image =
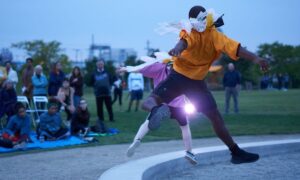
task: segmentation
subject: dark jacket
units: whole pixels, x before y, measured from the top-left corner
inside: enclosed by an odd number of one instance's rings
[[[72,117],[71,126],[71,130],[72,134],[77,133],[76,131],[83,128],[87,128],[89,124],[90,116],[90,114],[87,108],[86,111],[81,110],[79,107],[78,107]]]
[[[70,86],[74,88],[75,92],[74,95],[79,96],[83,96],[83,77],[81,76],[78,77],[72,76],[70,78]],[[75,78],[79,79],[75,82],[72,81],[75,79],[77,79]]]
[[[96,97],[105,96],[110,96],[111,94],[111,85],[112,79],[109,73],[104,70],[100,72],[97,70],[92,74],[91,81],[92,86],[93,84],[94,89],[94,93]]]
[[[59,74],[54,73],[56,72],[51,72],[50,74],[48,90],[48,95],[51,96],[56,96],[60,87],[62,86],[62,83],[65,77],[65,75],[61,70]]]
[[[17,102],[17,96],[16,92],[14,88],[8,90],[4,88],[0,89],[0,119],[6,112],[6,114],[10,116],[10,115],[14,114],[14,109],[15,105]]]
[[[223,86],[226,87],[236,87],[237,84],[240,84],[241,79],[240,74],[238,71],[234,70],[235,71],[228,71],[224,74],[223,81]]]

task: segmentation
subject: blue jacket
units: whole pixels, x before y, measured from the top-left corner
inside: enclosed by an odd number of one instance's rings
[[[62,121],[59,113],[56,113],[52,115],[48,114],[48,112],[44,112],[40,117],[40,121],[39,128],[40,131],[48,131],[54,134],[55,133],[61,128]]]
[[[48,90],[48,95],[51,96],[56,96],[59,89],[62,85],[62,83],[65,77],[65,75],[61,70],[59,74],[57,74],[53,72],[50,73],[49,83]]]
[[[236,87],[236,85],[241,83],[240,80],[241,82],[241,77],[239,72],[235,70],[233,71],[227,71],[224,76],[223,79],[223,86],[226,87]]]
[[[32,79],[33,91],[33,95],[46,95],[47,93],[47,88],[46,90],[48,83],[48,81],[45,75],[42,74],[39,78],[37,75],[33,75],[31,79]]]
[[[27,115],[23,118],[22,118],[17,115],[12,116],[9,121],[6,128],[5,128],[4,132],[8,133],[9,135],[13,135],[18,132],[20,133],[20,136],[25,136],[23,135],[29,136],[31,129],[31,121],[30,117],[26,114]]]
[[[94,93],[96,97],[105,96],[110,96],[111,94],[111,85],[112,79],[109,73],[104,70],[101,72],[100,73],[97,69],[92,75],[91,79],[91,83],[94,87]]]

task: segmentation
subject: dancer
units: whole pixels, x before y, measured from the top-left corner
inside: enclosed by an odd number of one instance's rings
[[[192,151],[192,139],[189,125],[187,116],[184,110],[185,101],[183,96],[181,96],[176,98],[171,102],[167,104],[170,109],[171,113],[171,118],[176,120],[180,126],[181,130],[186,153],[185,156],[186,159],[193,164],[197,164],[196,158]],[[146,77],[153,79],[155,88],[161,81],[167,78],[172,66],[171,60],[166,60],[162,63],[160,62],[156,62],[152,64],[147,65],[147,63],[132,68],[132,67],[123,68],[119,71],[125,71],[129,72],[133,69],[138,72],[142,74]],[[134,154],[136,148],[140,145],[141,141],[145,135],[149,132],[148,124],[149,124],[148,116],[144,123],[140,127],[132,143],[127,151],[127,156],[130,157]],[[142,69],[138,70],[140,66]]]
[[[178,96],[183,94],[187,96],[195,106],[198,112],[201,112],[209,118],[217,135],[228,147],[232,154],[231,162],[235,164],[253,162],[259,160],[259,155],[247,152],[239,148],[232,138],[229,132],[225,126],[224,121],[218,109],[214,98],[208,89],[204,80],[212,63],[223,53],[237,61],[239,57],[248,59],[260,65],[262,70],[265,71],[269,68],[265,59],[259,57],[245,49],[237,42],[229,38],[217,30],[218,27],[224,24],[222,18],[213,17],[213,14],[207,12],[205,8],[201,6],[193,6],[189,12],[189,18],[192,29],[184,29],[180,31],[180,39],[174,48],[169,51],[174,60],[174,68],[166,79],[157,86],[153,92],[142,104],[143,109],[151,112],[149,116],[149,129],[155,129],[159,127],[161,119],[169,118],[171,113],[169,107],[162,103],[168,103]]]

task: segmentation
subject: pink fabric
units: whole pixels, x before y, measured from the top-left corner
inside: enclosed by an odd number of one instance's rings
[[[152,78],[154,82],[154,87],[155,87],[162,81],[166,79],[168,75],[167,76],[166,69],[166,64],[160,63],[154,63],[154,64],[147,66],[140,70],[138,71],[143,74],[143,76],[150,78]],[[184,107],[185,104],[184,97],[183,95],[180,96],[172,100],[168,105],[174,107]]]

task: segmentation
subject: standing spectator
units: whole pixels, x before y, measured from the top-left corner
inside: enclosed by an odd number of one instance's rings
[[[26,60],[26,64],[24,69],[22,73],[22,91],[23,95],[25,95],[29,101],[30,103],[32,99],[32,89],[33,91],[32,81],[31,79],[34,73],[33,60],[32,58],[27,58]]]
[[[2,64],[0,64],[0,90],[1,90],[3,82],[6,80],[7,76],[5,67],[2,66]]]
[[[73,100],[74,98],[74,94],[75,90],[71,87],[70,88],[70,83],[68,78],[65,78],[63,81],[62,86],[59,90],[57,95],[57,99],[64,108],[65,111],[67,115],[67,119],[68,125],[70,121],[73,113],[74,113],[75,109]],[[60,109],[60,106],[59,107]]]
[[[2,145],[5,144],[5,147],[11,148],[16,147],[17,143],[21,146],[25,146],[27,141],[29,140],[29,138],[31,127],[31,122],[30,118],[26,113],[26,109],[22,103],[17,103],[15,107],[15,112],[16,110],[17,114],[11,117],[2,135],[3,139],[0,144]]]
[[[46,77],[43,73],[43,69],[41,65],[37,65],[36,67],[35,65],[35,72],[31,79],[33,87],[33,96],[47,96],[47,89],[48,81]],[[38,103],[36,105],[38,109],[44,109],[45,107],[45,103]],[[41,114],[41,112],[38,113]]]
[[[282,90],[283,86],[283,78],[282,73],[280,73],[277,75],[278,83],[278,90]]]
[[[231,96],[233,96],[234,104],[234,109],[235,113],[237,113],[239,112],[238,101],[238,97],[240,86],[240,82],[241,78],[240,77],[240,73],[237,71],[236,71],[234,66],[233,63],[229,63],[228,66],[228,71],[224,74],[223,81],[223,85],[225,88],[225,113],[228,114],[230,105],[230,100]]]
[[[5,62],[6,69],[7,79],[8,80],[12,81],[14,86],[15,89],[18,82],[18,76],[16,72],[11,66],[11,65],[10,61],[6,61],[8,62]]]
[[[114,104],[117,100],[118,99],[120,109],[121,111],[122,103],[123,87],[123,79],[120,73],[116,70],[116,74],[113,78],[113,86],[114,98],[112,102]]]
[[[131,111],[131,107],[134,100],[136,100],[136,104],[135,111],[138,111],[139,103],[140,101],[143,97],[144,82],[143,75],[140,73],[133,72],[129,74],[128,79],[128,87],[131,97],[129,104],[128,109],[127,111],[129,112]]]
[[[88,127],[90,118],[90,114],[88,108],[87,109],[87,104],[86,100],[82,99],[81,98],[79,106],[77,107],[75,112],[72,117],[71,128],[71,134],[75,135],[77,134],[85,136],[87,133],[89,128]]]
[[[269,74],[268,79],[268,88],[269,90],[273,90],[273,81],[272,74]]]
[[[37,129],[38,139],[39,137],[40,141],[48,140],[52,140],[61,139],[66,137],[70,134],[67,128],[65,128],[62,126],[62,122],[60,114],[58,111],[58,105],[56,101],[57,100],[54,100],[50,99],[48,105],[48,111],[42,114],[40,118],[40,122]]]
[[[74,104],[75,108],[77,108],[79,104],[80,100],[83,95],[83,77],[81,73],[80,68],[77,66],[73,68],[71,77],[70,78],[70,83],[71,87],[73,87],[75,91],[74,94]]]
[[[16,91],[14,87],[14,83],[10,80],[7,80],[3,83],[3,87],[0,92],[0,118],[2,118],[6,113],[7,117],[7,122],[9,121],[10,117],[14,115],[15,113],[15,106],[17,102],[17,96]]]
[[[285,73],[283,77],[283,80],[284,86],[283,90],[286,91],[288,90],[289,82],[289,77],[288,73]]]
[[[277,90],[279,86],[278,85],[278,76],[275,74],[273,74],[272,80],[273,88],[277,88]]]
[[[96,70],[92,75],[91,79],[91,83],[94,87],[94,93],[96,97],[97,113],[100,121],[104,121],[103,106],[103,102],[105,103],[107,111],[109,115],[109,120],[113,123],[114,119],[112,107],[111,92],[110,93],[111,87],[111,81],[112,79],[109,73],[105,71],[104,66],[104,61],[102,60],[98,60],[96,66],[97,64],[97,68]]]
[[[53,66],[52,72],[50,74],[48,90],[48,95],[51,96],[56,96],[60,87],[62,86],[62,83],[65,77],[65,75],[63,71],[62,72],[62,67],[60,63],[58,62],[56,62]]]

